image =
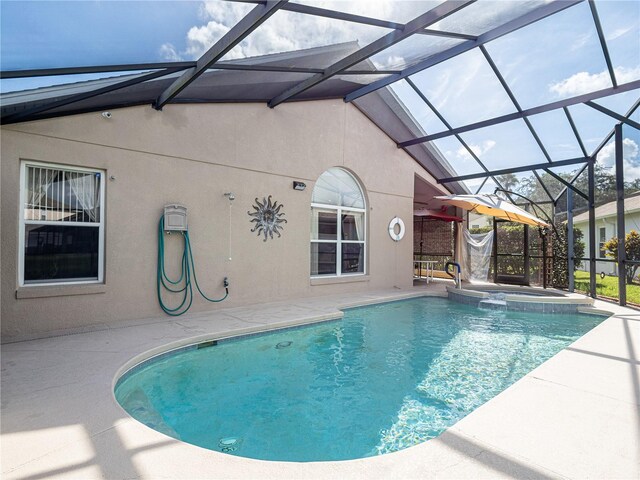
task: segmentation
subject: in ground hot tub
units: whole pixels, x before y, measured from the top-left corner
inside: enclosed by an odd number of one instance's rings
[[[594,300],[584,295],[576,293],[565,293],[560,291],[527,287],[518,287],[499,285],[468,285],[463,288],[447,287],[449,300],[490,309],[534,312],[541,313],[573,313],[587,309],[592,308]]]

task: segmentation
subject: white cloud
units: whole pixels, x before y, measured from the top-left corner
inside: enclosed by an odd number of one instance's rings
[[[640,147],[632,138],[623,138],[623,168],[626,182],[640,178]],[[611,142],[601,149],[597,157],[597,162],[602,166],[606,168],[613,168],[615,164],[615,143]]]
[[[576,51],[580,49],[586,45],[588,43],[592,36],[592,32],[588,32],[588,33],[580,35],[577,36],[574,41],[570,47],[570,51]]]
[[[608,71],[606,70],[599,73],[591,74],[587,72],[580,72],[549,86],[550,91],[560,97],[575,96],[611,87],[612,86]],[[640,78],[640,67],[632,68],[616,67],[614,70],[618,83],[623,84]]]
[[[632,26],[618,28],[616,29],[608,36],[606,38],[607,41],[612,41],[626,34],[634,29],[635,28],[632,24]]]
[[[224,60],[249,57],[267,54],[315,47],[350,41],[358,41],[360,45],[365,45],[382,36],[392,30],[283,11],[278,11],[224,56]],[[203,24],[191,27],[186,34],[186,47],[178,52],[171,44],[161,45],[160,52],[165,60],[184,59],[197,59],[255,6],[238,2],[221,2],[217,0],[203,2],[200,12]],[[367,2],[369,13],[385,18],[390,5],[386,2]]]
[[[485,178],[481,178],[479,179],[475,179],[465,180],[464,183],[468,188],[474,192],[483,183],[484,179]]]
[[[460,65],[454,64],[449,64],[449,68],[444,68],[440,71],[436,89],[429,95],[434,99],[436,108],[440,111],[446,110],[448,105],[457,105],[460,99],[468,90],[471,85],[480,86],[484,85],[485,78],[478,76],[483,66],[486,66],[483,55],[474,53],[465,55],[464,75],[460,76],[457,68]],[[466,104],[466,108],[473,107]],[[483,109],[488,108],[484,104]]]
[[[480,157],[495,147],[497,141],[491,140],[486,140],[480,145],[468,144],[469,148],[473,151],[476,156]],[[460,147],[456,152],[457,156],[462,159],[468,159],[472,158],[466,148]]]
[[[183,57],[179,53],[173,44],[169,43],[166,43],[161,46],[159,51],[162,58],[167,61],[182,61]]]

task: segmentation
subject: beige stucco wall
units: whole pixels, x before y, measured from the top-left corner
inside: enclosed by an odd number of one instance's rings
[[[2,127],[1,188],[2,334],[4,342],[60,330],[113,324],[118,321],[164,315],[158,305],[155,290],[158,219],[165,203],[181,203],[189,208],[189,225],[200,283],[210,295],[221,295],[223,276],[231,278],[231,296],[221,304],[210,304],[196,296],[191,312],[282,299],[397,286],[408,287],[412,281],[412,202],[415,174],[435,183],[427,173],[353,106],[338,100],[284,104],[273,110],[262,104],[169,105],[160,113],[147,106],[113,110],[111,119],[104,119],[99,112]],[[106,169],[106,194],[105,287],[55,287],[54,296],[40,297],[40,291],[51,296],[51,288],[18,287],[19,163],[24,159]],[[363,281],[314,285],[309,276],[309,250],[310,198],[316,178],[332,165],[347,168],[361,180],[369,201],[368,250],[368,274]],[[282,237],[264,242],[252,232],[247,212],[256,197],[270,196],[283,204],[287,222]],[[405,220],[408,232],[402,242],[394,243],[387,234],[387,224],[396,214]],[[292,180],[304,181],[308,188],[302,192],[292,190]],[[231,191],[237,196],[231,207],[222,193]],[[169,247],[177,247],[180,238],[176,236]]]

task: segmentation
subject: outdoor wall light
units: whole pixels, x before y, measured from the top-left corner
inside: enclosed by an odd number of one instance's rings
[[[107,111],[102,112],[102,117],[106,119],[110,119],[112,116],[111,112]]]
[[[293,181],[293,189],[296,190],[301,191],[305,190],[306,186],[306,184],[302,182],[297,181]]]

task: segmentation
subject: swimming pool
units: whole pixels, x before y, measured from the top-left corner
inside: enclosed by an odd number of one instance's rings
[[[167,435],[198,446],[240,456],[266,460],[313,461],[353,459],[398,451],[435,437],[602,321],[604,317],[570,314],[537,315],[523,312],[489,311],[443,299],[427,297],[347,310],[343,319],[291,329],[193,346],[153,358],[127,372],[116,384],[116,399],[135,419]]]

